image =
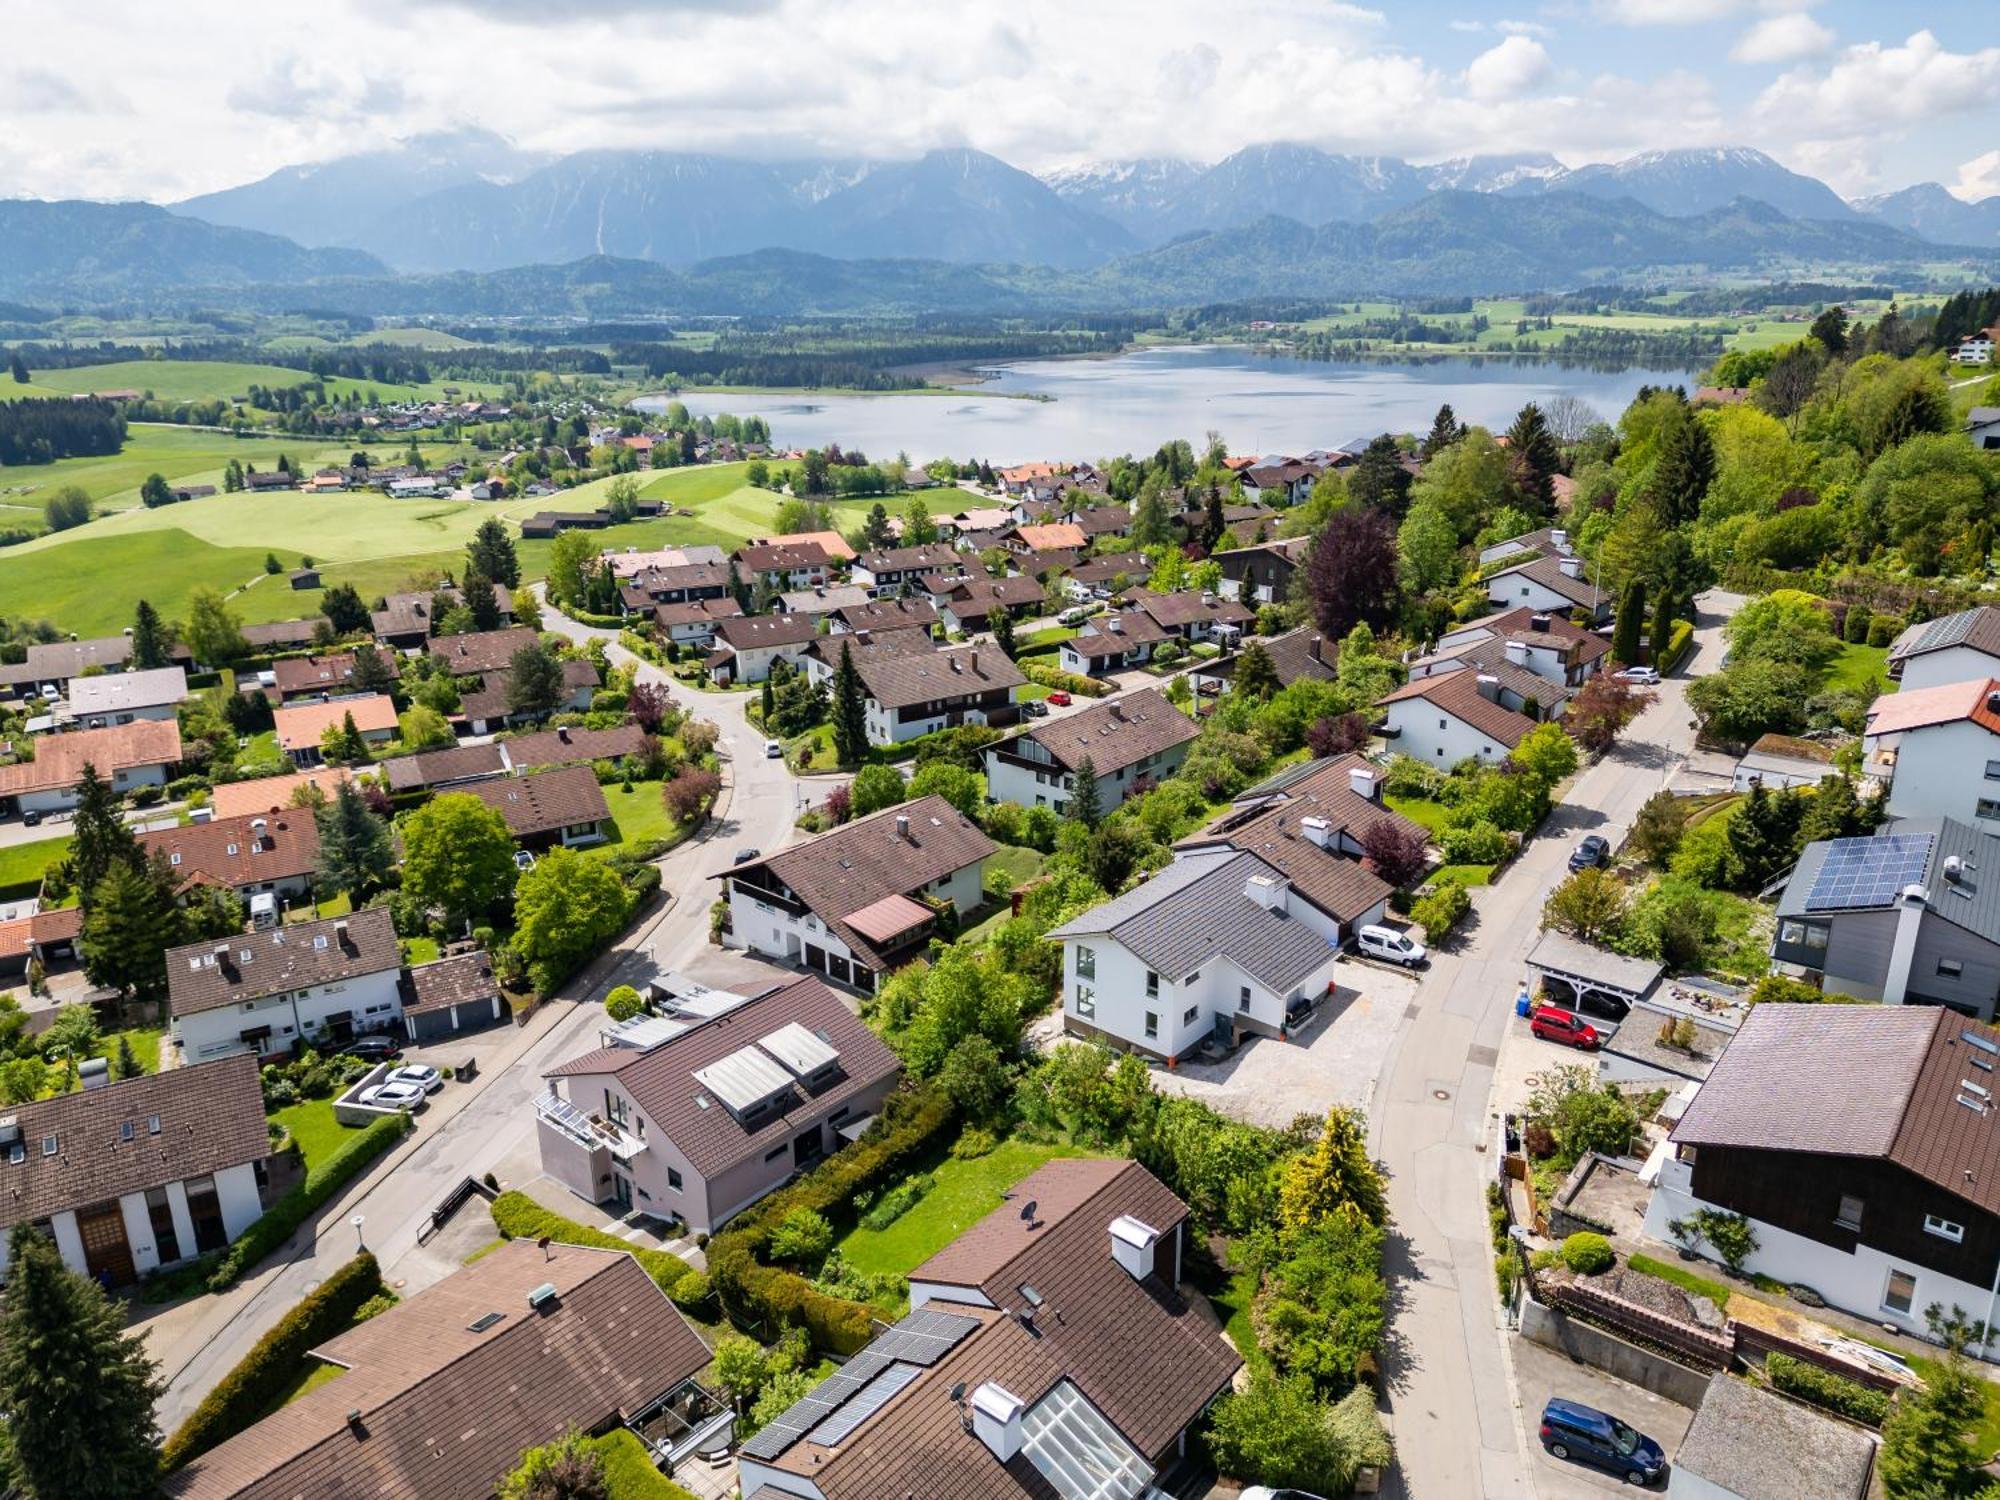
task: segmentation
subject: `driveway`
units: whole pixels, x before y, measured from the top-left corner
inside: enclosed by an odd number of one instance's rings
[[[1541,1448],[1537,1435],[1540,1413],[1550,1396],[1560,1396],[1610,1413],[1660,1444],[1672,1466],[1695,1412],[1528,1339],[1514,1337],[1510,1348],[1522,1426],[1530,1449],[1533,1484],[1543,1500],[1585,1500],[1605,1494],[1633,1494],[1634,1489],[1615,1476],[1580,1463],[1557,1460]],[[1666,1491],[1665,1479],[1652,1487],[1655,1494]]]

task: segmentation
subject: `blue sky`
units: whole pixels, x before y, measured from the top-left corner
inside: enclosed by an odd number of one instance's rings
[[[309,5],[242,6],[239,0],[8,0],[9,36],[27,41],[0,60],[0,195],[139,197],[165,201],[425,132],[480,126],[542,151],[639,146],[763,156],[907,156],[935,146],[975,146],[1034,171],[1081,161],[1167,154],[1212,162],[1243,146],[1280,139],[1425,161],[1478,152],[1552,151],[1572,165],[1661,147],[1752,145],[1852,196],[1936,179],[1964,195],[2000,194],[2000,37],[1995,0],[1550,0],[1521,4],[1420,0],[562,0],[315,0]]]

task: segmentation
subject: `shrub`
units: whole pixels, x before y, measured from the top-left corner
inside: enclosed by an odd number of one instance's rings
[[[883,1230],[917,1204],[936,1183],[935,1174],[924,1174],[906,1180],[885,1192],[860,1216],[860,1225],[871,1230]]]
[[[373,1121],[321,1162],[309,1169],[305,1179],[271,1207],[221,1256],[207,1282],[209,1291],[219,1293],[229,1288],[246,1272],[288,1239],[292,1233],[362,1170],[398,1142],[413,1125],[409,1115],[401,1112]]]
[[[968,1127],[953,1144],[950,1153],[954,1159],[967,1160],[983,1157],[996,1149],[998,1141],[991,1131],[977,1127]]]
[[[833,1229],[826,1217],[815,1209],[799,1206],[790,1211],[772,1233],[769,1243],[770,1254],[780,1260],[796,1263],[815,1263],[824,1258],[833,1241]]]
[[[1481,820],[1466,826],[1447,828],[1440,837],[1440,844],[1448,862],[1470,864],[1493,864],[1503,858],[1508,848],[1507,835],[1492,823]]]
[[[1415,900],[1410,911],[1411,919],[1423,927],[1427,942],[1440,943],[1471,910],[1471,901],[1466,888],[1454,881],[1440,881],[1432,892]]]
[[[604,1006],[607,1019],[616,1022],[622,1022],[637,1016],[644,1008],[644,1000],[637,990],[628,985],[618,985],[605,997]]]
[[[1866,640],[1869,646],[1884,647],[1891,645],[1904,627],[1904,622],[1898,617],[1877,615],[1872,617],[1869,623]]]
[[[1870,607],[1864,603],[1849,605],[1842,623],[1842,639],[1849,643],[1863,643],[1867,641],[1873,617]]]
[[[1766,1357],[1765,1372],[1774,1388],[1870,1426],[1879,1427],[1889,1414],[1890,1400],[1887,1394],[1798,1359],[1773,1351]]]
[[[1019,667],[1028,681],[1056,690],[1065,690],[1077,695],[1100,698],[1112,690],[1110,685],[1089,677],[1034,663],[1027,663]]]
[[[521,1191],[503,1192],[489,1207],[496,1229],[506,1239],[547,1237],[557,1243],[632,1252],[656,1284],[672,1296],[686,1279],[699,1274],[692,1266],[669,1252],[635,1247],[625,1240],[568,1219],[547,1209]]]
[[[1569,1235],[1561,1247],[1561,1256],[1564,1263],[1570,1270],[1580,1275],[1597,1275],[1610,1269],[1616,1262],[1616,1255],[1604,1235],[1583,1231]]]
[[[309,1351],[345,1329],[387,1292],[374,1256],[364,1251],[349,1261],[293,1306],[222,1379],[165,1443],[160,1454],[163,1470],[176,1469],[255,1423],[293,1381]]]

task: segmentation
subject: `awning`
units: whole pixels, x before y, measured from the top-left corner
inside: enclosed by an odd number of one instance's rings
[[[272,1033],[272,1027],[267,1024],[245,1029],[239,1033],[239,1039],[245,1041],[255,1041],[269,1038]]]
[[[935,914],[927,907],[903,895],[893,893],[846,916],[846,923],[863,937],[879,945],[885,945],[920,926],[933,920]]]
[[[844,1142],[853,1143],[873,1124],[875,1117],[871,1114],[851,1119],[835,1127],[836,1133]]]
[[[1553,931],[1544,933],[1527,958],[1528,966],[1544,977],[1562,980],[1575,989],[1596,991],[1633,1002],[1652,990],[1664,970],[1657,962],[1614,954]]]

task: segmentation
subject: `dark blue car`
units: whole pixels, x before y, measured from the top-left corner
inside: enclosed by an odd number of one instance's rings
[[[1552,1397],[1543,1410],[1539,1433],[1543,1446],[1555,1459],[1583,1462],[1612,1472],[1630,1484],[1643,1487],[1652,1483],[1666,1470],[1665,1452],[1655,1440],[1640,1433],[1612,1415],[1577,1402]]]

